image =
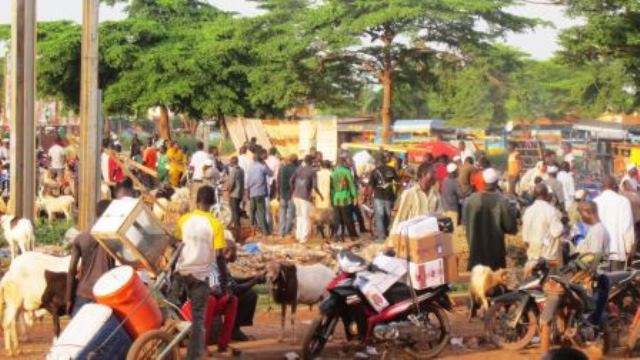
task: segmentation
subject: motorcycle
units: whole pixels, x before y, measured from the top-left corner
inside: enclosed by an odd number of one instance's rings
[[[370,349],[374,344],[382,344],[385,348],[381,358],[395,358],[392,354],[398,349],[404,354],[414,358],[429,358],[437,356],[445,349],[450,337],[450,325],[445,311],[452,311],[453,305],[448,295],[450,288],[447,284],[419,291],[415,291],[404,283],[397,281],[383,294],[385,299],[376,299],[382,301],[387,300],[389,305],[380,311],[376,310],[355,284],[358,273],[367,270],[378,271],[373,264],[369,266],[365,260],[354,254],[347,251],[339,251],[337,258],[340,271],[336,278],[328,285],[329,296],[320,304],[320,317],[313,321],[304,339],[302,351],[303,359],[312,359],[319,356],[327,343],[332,337],[339,320],[343,322],[347,340],[357,339]]]
[[[622,349],[627,355],[631,355],[635,352],[640,332],[640,270],[635,270],[631,271],[623,271],[607,274],[610,282],[617,285],[610,291],[607,307],[607,321],[609,330],[609,341],[611,349],[616,350]]]
[[[599,257],[592,254],[584,254],[571,262],[561,270],[564,276],[549,275],[548,269],[544,265],[537,268],[537,275],[518,289],[496,298],[485,319],[485,328],[491,340],[499,347],[512,350],[519,350],[530,344],[538,329],[538,319],[542,317],[553,318],[551,326],[553,343],[568,344],[579,347],[585,347],[589,344],[603,340],[605,352],[609,346],[608,331],[600,331],[586,319],[595,306],[592,297],[587,294],[587,284],[591,285],[599,263]]]
[[[541,260],[532,268],[532,275],[519,287],[515,290],[494,298],[492,304],[485,317],[485,330],[492,342],[501,348],[512,350],[519,350],[527,346],[536,334],[538,329],[538,319],[543,309],[546,298],[543,290],[543,286],[549,275],[549,268],[546,261]]]

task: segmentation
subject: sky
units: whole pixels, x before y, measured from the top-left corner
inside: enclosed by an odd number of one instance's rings
[[[505,43],[520,49],[530,54],[534,59],[549,59],[559,47],[557,43],[558,32],[562,29],[573,25],[577,22],[564,16],[562,8],[557,6],[534,4],[528,4],[513,9],[512,12],[522,16],[536,17],[553,23],[553,26],[541,26],[529,32],[520,34],[511,34],[505,39]],[[39,21],[44,21],[68,19],[80,22],[82,17],[82,0],[37,0],[37,17]],[[251,16],[259,13],[254,4],[246,0],[208,0],[214,5],[222,10],[236,12],[242,15]],[[124,5],[110,7],[103,5],[100,14],[101,20],[116,20],[124,17]],[[11,4],[13,0],[0,0],[0,24],[6,24],[10,23]]]

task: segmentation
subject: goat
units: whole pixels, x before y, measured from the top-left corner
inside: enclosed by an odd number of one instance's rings
[[[0,217],[0,221],[2,225],[4,236],[10,247],[12,261],[16,258],[18,247],[21,254],[34,249],[35,245],[35,234],[33,225],[29,219],[19,219],[9,215],[5,215]]]
[[[21,314],[30,315],[34,314],[41,308],[43,296],[47,287],[45,275],[46,270],[54,272],[67,272],[70,261],[70,256],[64,257],[57,257],[35,252],[27,252],[17,257],[11,264],[8,271],[0,281],[0,311],[4,333],[5,348],[8,355],[14,355],[19,353],[17,331],[17,323]],[[25,316],[25,319],[33,319],[33,316]]]
[[[65,195],[60,197],[42,196],[37,197],[37,203],[38,211],[44,210],[47,214],[49,223],[53,221],[55,214],[64,214],[66,220],[68,221],[72,220],[72,210],[75,200],[73,196]]]
[[[335,216],[334,209],[330,208],[322,209],[314,208],[311,214],[311,222],[316,226],[313,226],[323,239],[325,239],[325,227],[328,226],[331,232],[329,235],[331,236],[335,230],[336,225],[335,220]]]
[[[294,341],[295,339],[295,315],[298,304],[312,305],[317,303],[322,299],[326,292],[326,288],[335,275],[333,271],[327,267],[321,264],[307,265],[296,265],[289,263],[279,263],[273,262],[266,265],[266,278],[270,291],[271,295],[276,303],[280,304],[281,308],[281,328],[280,341],[284,340],[286,309],[287,305],[291,305],[291,324]]]
[[[494,271],[489,267],[481,265],[477,265],[472,268],[469,289],[469,309],[468,320],[475,317],[476,313],[479,308],[486,312],[490,306],[488,296],[492,290],[502,288],[503,291],[506,288],[513,288],[515,280],[513,275],[508,269],[501,269]]]

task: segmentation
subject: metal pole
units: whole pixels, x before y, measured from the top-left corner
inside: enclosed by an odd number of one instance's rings
[[[22,217],[34,220],[35,216],[36,175],[35,156],[35,100],[36,66],[35,62],[36,44],[36,15],[35,0],[13,0],[11,49],[12,53],[11,110],[10,150],[11,162],[10,199],[9,212],[18,217]]]
[[[98,199],[99,186],[96,180],[96,174],[99,170],[96,154],[99,153],[98,128],[98,37],[99,0],[83,0],[83,23],[81,81],[80,118],[80,148],[79,155],[80,159],[79,200],[79,211],[78,226],[81,231],[88,231],[95,221],[95,210]]]

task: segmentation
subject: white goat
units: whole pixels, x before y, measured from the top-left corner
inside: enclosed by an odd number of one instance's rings
[[[49,224],[54,220],[55,214],[64,214],[66,220],[69,221],[73,220],[72,214],[72,210],[75,200],[73,196],[67,195],[58,197],[44,196],[39,196],[37,200],[37,206],[39,211],[43,210],[47,213]]]
[[[22,254],[28,251],[34,250],[35,244],[35,234],[33,225],[29,219],[18,219],[10,215],[3,215],[0,219],[4,234],[4,236],[10,248],[12,261],[16,258],[18,248]]]
[[[495,271],[486,266],[481,265],[477,265],[472,268],[469,289],[469,298],[470,303],[468,316],[469,320],[475,316],[478,309],[479,308],[486,312],[488,309],[490,304],[487,295],[491,290],[498,286],[504,286],[508,288],[514,286],[515,279],[512,273],[506,269],[499,269]]]
[[[4,335],[5,349],[10,356],[19,354],[17,331],[17,323],[19,318],[23,313],[32,315],[42,306],[42,297],[47,286],[45,275],[45,270],[56,272],[67,272],[70,261],[70,256],[64,257],[57,257],[35,252],[27,252],[17,257],[11,264],[9,269],[0,282],[0,312]],[[25,319],[33,319],[33,316],[25,317]]]
[[[318,303],[326,293],[326,288],[331,280],[335,277],[335,273],[329,268],[321,264],[307,265],[296,265],[289,263],[274,263],[267,264],[266,269],[266,279],[269,285],[271,294],[275,302],[281,305],[281,331],[280,340],[284,339],[285,322],[286,312],[286,306],[291,304],[291,323],[294,340],[295,338],[295,317],[297,305],[300,304],[312,305]]]

